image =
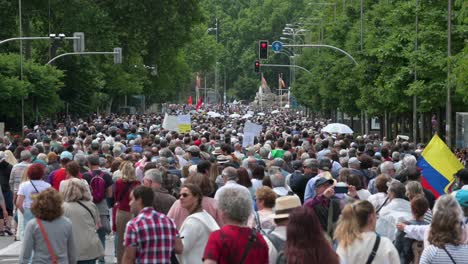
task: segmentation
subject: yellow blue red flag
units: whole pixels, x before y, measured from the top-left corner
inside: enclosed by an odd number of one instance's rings
[[[436,197],[436,198],[450,192],[452,184],[454,181],[454,174],[460,169],[464,168],[453,153],[437,134],[435,134],[422,153],[421,157],[418,159],[417,166],[421,169],[422,177],[422,186],[432,191]]]

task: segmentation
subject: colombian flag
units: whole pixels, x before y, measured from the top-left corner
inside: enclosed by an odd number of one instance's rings
[[[451,187],[454,180],[454,174],[459,170],[463,168],[463,165],[458,161],[456,157],[444,142],[440,138],[437,134],[435,134],[423,152],[417,163],[418,167],[422,170],[422,186],[432,191],[436,198],[447,193],[451,193]]]

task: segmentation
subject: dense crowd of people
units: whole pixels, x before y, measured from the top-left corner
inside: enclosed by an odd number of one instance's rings
[[[249,120],[264,127],[252,144],[243,147],[243,131],[246,119],[228,117],[232,112],[221,113],[221,117],[213,117],[202,111],[191,111],[191,132],[185,133],[165,130],[162,125],[164,116],[160,114],[123,116],[98,116],[65,124],[38,124],[31,129],[24,127],[24,138],[8,133],[0,140],[0,236],[13,236],[23,244],[19,263],[105,263],[104,253],[106,237],[113,236],[117,263],[422,263],[468,263],[468,168],[457,171],[454,192],[438,197],[423,186],[421,173],[416,163],[425,146],[405,141],[388,141],[375,135],[361,136],[325,133],[321,131],[328,121],[307,118],[298,113],[284,111],[274,114],[250,115]],[[188,110],[171,104],[166,110],[177,114]],[[466,150],[457,150],[456,154],[462,164],[466,164]],[[243,115],[248,109],[238,107],[230,110]]]

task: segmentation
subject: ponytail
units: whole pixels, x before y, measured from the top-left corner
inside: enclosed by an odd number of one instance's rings
[[[344,248],[346,248],[352,244],[356,239],[361,239],[361,229],[367,225],[367,221],[370,214],[375,213],[374,208],[370,202],[366,201],[358,201],[351,204],[347,204],[344,208],[341,215],[334,233],[334,239],[338,240],[339,244]]]

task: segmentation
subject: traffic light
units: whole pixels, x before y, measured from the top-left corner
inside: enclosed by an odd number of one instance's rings
[[[256,73],[260,72],[260,61],[255,61],[254,66],[255,71]]]
[[[262,40],[260,41],[259,42],[259,59],[268,59],[268,41]]]
[[[122,62],[122,49],[120,48],[114,48],[114,64],[121,64]]]

